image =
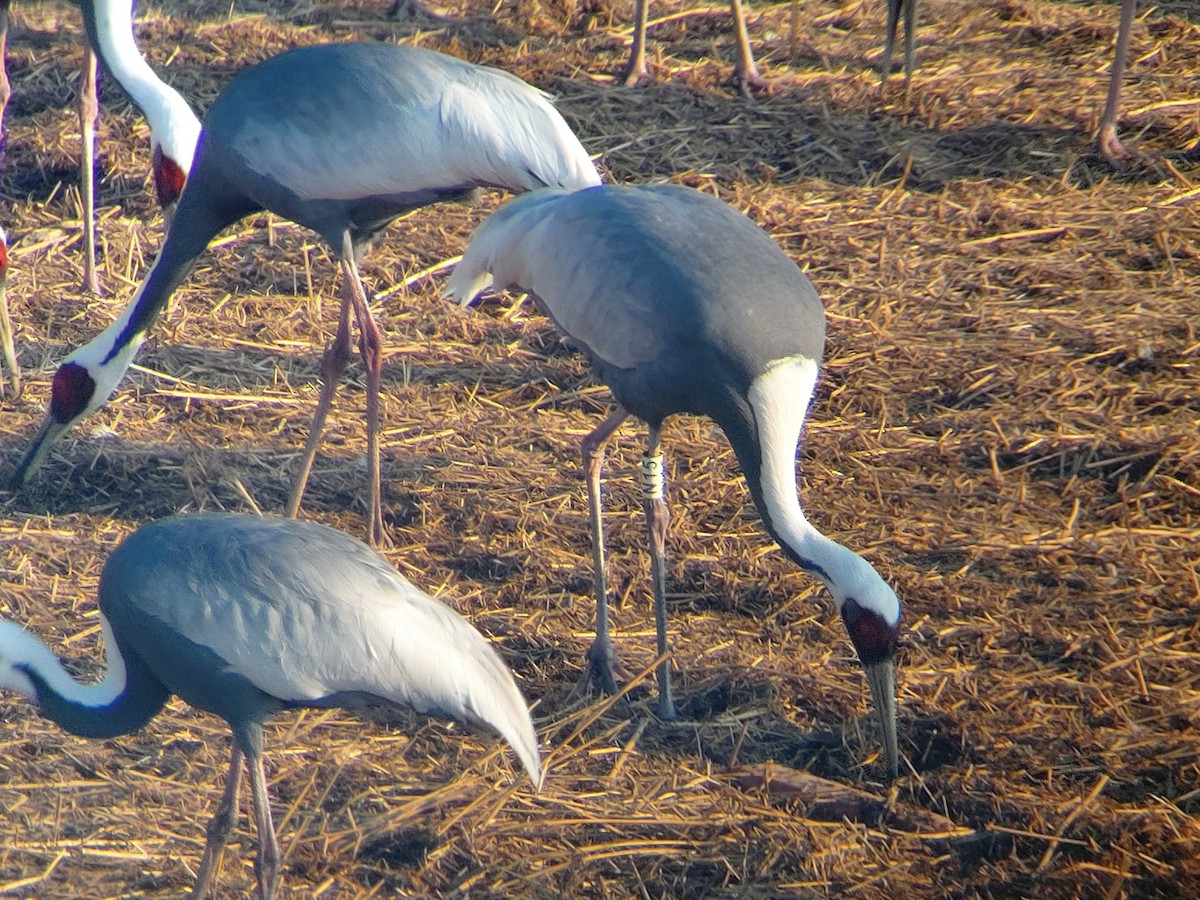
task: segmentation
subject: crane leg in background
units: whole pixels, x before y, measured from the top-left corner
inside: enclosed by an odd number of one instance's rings
[[[350,357],[349,322],[351,303],[343,288],[336,337],[323,355],[320,364],[321,390],[311,423],[301,463],[286,510],[286,515],[290,518],[297,517],[323,431],[329,409],[341,378]]]
[[[615,658],[610,635],[602,519],[601,478],[605,443],[628,416],[628,412],[618,405],[601,424],[584,438],[581,445],[582,457],[587,483],[589,521],[591,533],[596,610],[595,637],[587,652],[585,670],[576,690],[581,693],[594,683],[599,689],[610,694],[617,692],[614,671]]]
[[[730,6],[734,24],[734,30],[738,53],[731,81],[745,96],[750,96],[753,89],[766,90],[769,86],[767,81],[762,77],[756,64],[750,42],[743,6],[741,0],[730,0]]]
[[[1126,65],[1137,0],[1122,0],[1122,5],[1109,86],[1106,101],[1096,133],[1096,143],[1103,156],[1114,167],[1138,158],[1138,152],[1125,146],[1117,136],[1117,123],[1119,116],[1119,103],[1123,76]]]
[[[665,720],[673,720],[677,718],[670,680],[670,663],[666,656],[669,650],[667,632],[666,579],[665,545],[670,517],[669,508],[665,500],[665,483],[664,460],[661,448],[661,432],[658,427],[650,426],[646,452],[642,460],[642,495],[650,546],[652,580],[657,640],[657,653],[661,661],[658,666],[657,675],[659,690],[659,717]]]
[[[366,373],[366,406],[368,477],[370,488],[370,520],[369,533],[372,546],[385,546],[390,544],[383,522],[379,437],[381,430],[380,401],[382,361],[382,339],[377,325],[370,311],[351,248],[351,254],[343,257],[344,281],[354,307],[359,333],[359,349]]]
[[[886,82],[891,73],[892,61],[896,32],[901,13],[903,11],[904,27],[905,88],[906,92],[910,89],[913,64],[917,0],[888,0],[885,44],[882,68],[882,81]]]
[[[635,7],[635,21],[630,56],[622,77],[623,83],[627,86],[632,86],[648,74],[645,51],[649,0],[637,0]]]
[[[237,820],[237,803],[242,777],[242,752],[236,737],[232,742],[231,761],[221,801],[206,830],[206,842],[192,894],[199,899],[205,897],[219,875],[224,852]]]
[[[22,391],[21,373],[17,359],[10,317],[5,296],[0,295],[0,343],[2,347],[5,365],[8,371],[6,379],[13,393],[14,398],[19,398]],[[0,397],[4,392],[2,386],[0,386]]]
[[[7,71],[7,41],[10,18],[10,10],[11,0],[0,0],[0,167],[4,166],[4,153],[6,145],[6,132],[3,127],[5,110],[11,94],[11,87]]]
[[[95,129],[98,116],[98,106],[96,86],[97,64],[94,52],[88,46],[85,51],[79,86],[79,113],[81,140],[80,185],[81,205],[80,213],[83,233],[84,277],[82,290],[98,296],[100,291],[96,269],[95,246],[95,206],[94,195]]]
[[[3,231],[0,228],[0,345],[8,372],[7,378],[15,397],[19,397],[21,392],[21,381],[19,364],[16,355],[14,339],[7,301],[6,283],[7,279],[7,249]],[[0,385],[0,397],[4,394]]]

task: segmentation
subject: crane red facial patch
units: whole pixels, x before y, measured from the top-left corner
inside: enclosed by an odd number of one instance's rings
[[[52,379],[51,401],[50,410],[55,420],[62,424],[68,424],[83,414],[94,394],[96,385],[86,368],[76,363],[66,363],[59,367]]]
[[[152,169],[157,199],[161,207],[166,207],[178,200],[182,192],[186,179],[186,174],[175,161],[164,155],[161,145],[156,145],[153,152],[152,163]]]
[[[887,624],[883,618],[876,613],[863,607],[854,598],[847,598],[842,606],[841,613],[851,640],[855,647],[862,664],[869,665],[887,660],[894,656],[899,634],[898,628]]]

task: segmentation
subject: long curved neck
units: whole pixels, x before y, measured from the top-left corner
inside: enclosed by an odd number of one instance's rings
[[[133,4],[127,0],[81,0],[80,5],[89,40],[105,69],[120,85],[148,122],[152,132],[152,140],[157,144],[168,139],[164,136],[174,127],[186,127],[198,134],[199,126],[189,104],[179,93],[160,79],[141,54],[135,41],[132,24]],[[186,171],[190,169],[194,147],[194,135],[193,146],[187,149],[185,141],[170,150],[175,155],[187,154],[186,159],[174,159]]]
[[[741,422],[724,427],[743,469],[751,494],[769,532],[797,565],[821,579],[840,607],[847,596],[853,596],[866,582],[882,581],[869,563],[853,551],[820,533],[804,516],[798,495],[796,457],[801,431],[816,384],[818,368],[815,360],[800,356],[778,361],[753,382],[748,392],[749,409],[745,409]]]
[[[86,737],[101,738],[127,734],[143,726],[162,708],[171,694],[138,659],[126,660],[121,653],[107,620],[101,615],[101,626],[109,665],[102,680],[93,684],[81,684],[72,677],[43,643],[13,623],[0,622],[0,645],[20,683],[9,684],[36,701],[42,713],[68,732]]]

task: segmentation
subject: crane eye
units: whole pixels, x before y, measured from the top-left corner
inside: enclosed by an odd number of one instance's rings
[[[52,382],[50,411],[57,422],[67,424],[84,414],[95,392],[96,384],[86,368],[76,363],[70,362],[60,366],[53,377]]]

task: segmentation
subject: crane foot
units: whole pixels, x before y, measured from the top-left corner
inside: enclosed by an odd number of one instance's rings
[[[582,695],[594,686],[602,692],[610,695],[617,692],[616,672],[620,672],[623,681],[626,676],[621,671],[610,640],[598,638],[590,645],[586,655],[584,672],[574,688],[573,695]]]

